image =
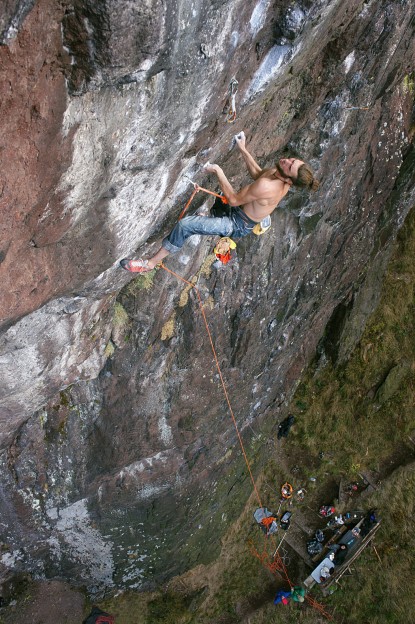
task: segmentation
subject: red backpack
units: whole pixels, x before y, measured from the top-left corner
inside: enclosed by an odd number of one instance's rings
[[[84,620],[83,624],[115,624],[115,617],[103,611],[97,607],[94,607],[88,617]]]

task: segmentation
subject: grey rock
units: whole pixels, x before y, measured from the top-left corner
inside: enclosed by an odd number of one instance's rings
[[[35,4],[35,0],[3,0],[0,12],[0,44],[6,44],[15,38],[18,32],[20,27],[26,16],[31,10]]]

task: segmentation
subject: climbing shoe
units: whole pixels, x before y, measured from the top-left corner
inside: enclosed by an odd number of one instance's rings
[[[143,273],[148,272],[152,270],[148,265],[148,260],[139,259],[135,260],[130,259],[126,258],[119,261],[122,268],[130,272],[137,273]]]

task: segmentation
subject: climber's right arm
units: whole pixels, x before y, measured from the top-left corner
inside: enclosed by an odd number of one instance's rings
[[[236,145],[241,153],[247,167],[249,173],[254,180],[259,178],[263,171],[261,168],[246,148],[246,138],[244,132],[242,132],[235,136]]]

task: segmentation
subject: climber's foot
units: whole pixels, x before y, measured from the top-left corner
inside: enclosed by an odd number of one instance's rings
[[[153,269],[149,265],[148,260],[144,260],[140,258],[136,260],[125,258],[120,261],[121,267],[126,270],[133,273],[143,273],[151,271]]]

